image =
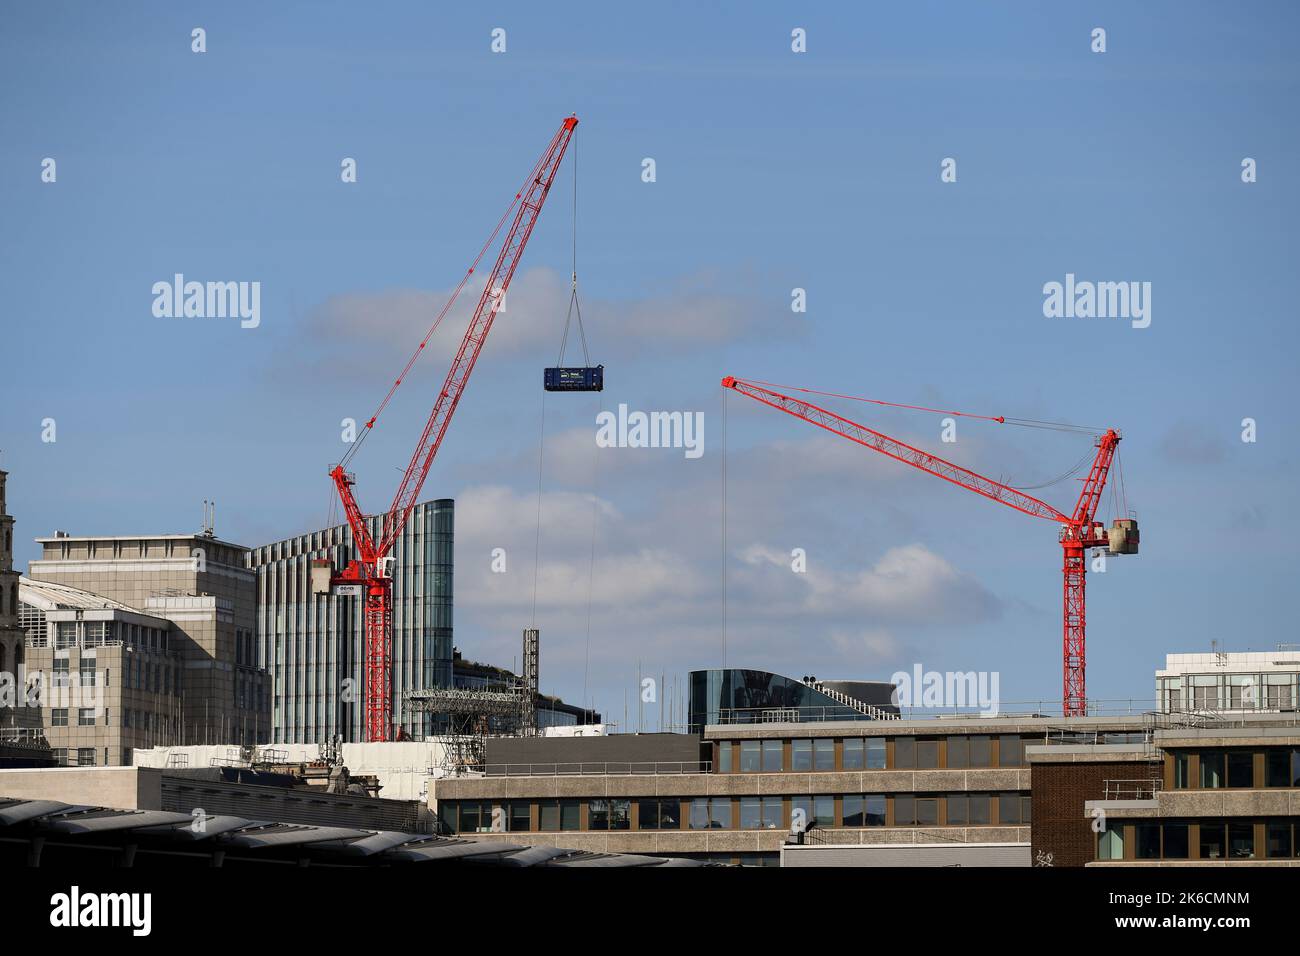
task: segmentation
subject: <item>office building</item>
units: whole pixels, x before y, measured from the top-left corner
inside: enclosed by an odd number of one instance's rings
[[[311,578],[312,561],[328,560],[337,572],[355,558],[350,527],[341,525],[254,548],[247,556],[247,569],[255,577],[258,662],[272,675],[272,741],[279,743],[313,743],[338,735],[346,741],[358,741],[364,736],[364,633],[361,598],[313,593]],[[435,716],[412,712],[404,706],[403,695],[408,690],[452,687],[452,609],[454,504],[449,498],[417,504],[394,548],[392,680],[394,721],[411,737],[435,732]],[[370,518],[371,532],[378,537],[381,516]]]

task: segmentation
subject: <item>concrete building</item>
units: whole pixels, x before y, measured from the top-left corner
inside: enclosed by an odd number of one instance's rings
[[[341,525],[255,548],[247,555],[247,567],[256,580],[256,633],[259,663],[273,675],[271,741],[278,743],[315,743],[337,734],[347,741],[359,741],[364,733],[364,633],[361,598],[312,593],[311,562],[327,559],[337,571],[355,557],[350,527]],[[403,706],[403,694],[409,690],[452,687],[452,608],[454,503],[448,498],[416,505],[394,551],[392,680],[394,720],[411,736],[423,736],[437,731],[433,716],[409,712]],[[370,518],[372,532],[378,537],[380,516]]]
[[[253,743],[269,739],[269,679],[257,666],[254,643],[255,575],[244,566],[246,548],[218,539],[209,532],[186,535],[80,537],[58,532],[52,537],[38,539],[43,556],[28,566],[34,589],[46,583],[89,594],[120,614],[87,621],[88,606],[80,608],[80,616],[59,620],[51,632],[33,637],[51,642],[49,650],[100,654],[101,648],[124,648],[120,666],[125,669],[132,653],[158,654],[157,661],[140,660],[142,685],[131,687],[154,695],[176,661],[181,667],[180,740],[186,743]],[[150,622],[168,621],[163,652],[161,631]],[[34,603],[33,614],[47,613]],[[44,598],[58,604],[53,591]],[[114,657],[118,650],[107,650],[104,657]]]
[[[1158,728],[1150,744],[1106,755],[1106,777],[1099,793],[1095,783],[1075,826],[1087,825],[1086,866],[1153,866],[1300,867],[1300,722],[1295,715],[1278,713],[1181,721]],[[1101,759],[1085,745],[1071,758],[1082,763]],[[1035,776],[1043,773],[1035,762]]]
[[[20,578],[21,621],[25,634],[26,658],[22,682],[29,691],[25,698],[36,698],[45,737],[58,764],[76,766],[131,766],[133,748],[182,742],[184,657],[172,647],[172,624],[168,620],[144,614],[120,603],[72,587]]]
[[[25,652],[23,634],[19,624],[19,572],[13,567],[13,536],[14,518],[8,513],[6,500],[7,472],[0,471],[0,739],[7,737],[15,741],[27,735],[21,732],[39,727],[39,715],[30,709],[18,705],[22,703],[22,683],[17,676],[24,662]]]
[[[440,819],[452,832],[489,832],[480,839],[551,841],[594,851],[681,855],[708,861],[765,865],[821,865],[1030,865],[1034,786],[1026,753],[1036,747],[1055,747],[1081,739],[1120,745],[1144,739],[1147,718],[1136,716],[1066,718],[1035,715],[976,716],[906,719],[840,692],[826,701],[813,685],[755,670],[723,680],[717,672],[693,672],[690,713],[710,718],[696,733],[543,739],[489,739],[482,773],[431,780],[429,791]],[[734,712],[717,695],[748,687]],[[1084,828],[1081,796],[1071,819]],[[911,857],[899,857],[901,847],[925,848]],[[754,687],[781,689],[755,697]]]
[[[1295,711],[1300,700],[1300,644],[1279,644],[1275,650],[1262,652],[1221,652],[1168,654],[1164,668],[1156,672],[1157,705],[1162,712],[1247,713],[1259,711]]]

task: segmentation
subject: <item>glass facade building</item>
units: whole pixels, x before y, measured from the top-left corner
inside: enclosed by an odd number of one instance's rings
[[[865,715],[859,710],[801,681],[764,671],[745,669],[714,669],[690,672],[689,724],[692,732],[701,732],[706,725],[760,723],[778,720],[787,722],[863,720]]]
[[[272,681],[272,742],[315,743],[337,734],[345,741],[360,741],[364,734],[364,633],[361,598],[314,594],[311,589],[311,561],[328,558],[337,572],[355,557],[350,527],[341,525],[252,549],[247,560],[257,576],[256,640],[259,663],[270,672]],[[452,687],[452,624],[454,503],[450,498],[417,504],[394,550],[392,682],[394,720],[414,737],[434,733],[433,716],[406,712],[401,703],[405,690]],[[379,516],[370,517],[371,533],[379,538]]]

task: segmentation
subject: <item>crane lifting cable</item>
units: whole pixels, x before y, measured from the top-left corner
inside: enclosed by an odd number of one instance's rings
[[[573,223],[573,256],[571,293],[565,325],[556,366],[544,369],[544,391],[591,391],[598,392],[603,390],[603,365],[592,366],[585,333],[578,294],[578,280],[576,267],[578,182],[577,177],[577,153],[575,145],[572,159],[573,179],[572,217]],[[571,328],[575,315],[577,320],[577,328],[583,354],[583,366],[566,367],[564,363]]]

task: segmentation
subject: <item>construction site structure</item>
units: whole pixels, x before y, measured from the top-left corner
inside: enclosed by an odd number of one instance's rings
[[[1058,523],[1063,559],[1063,713],[1067,716],[1081,716],[1087,713],[1085,576],[1088,549],[1103,549],[1110,554],[1138,554],[1139,533],[1136,519],[1129,516],[1115,519],[1108,530],[1096,516],[1122,435],[1111,427],[1094,439],[1096,451],[1073,510],[1067,514],[1025,492],[962,467],[806,401],[775,390],[766,383],[749,382],[729,375],[722,379],[722,386],[918,469],[924,471],[1022,513]],[[970,416],[994,422],[1076,429],[1072,426],[998,416]],[[965,414],[842,395],[837,397],[949,415]]]

